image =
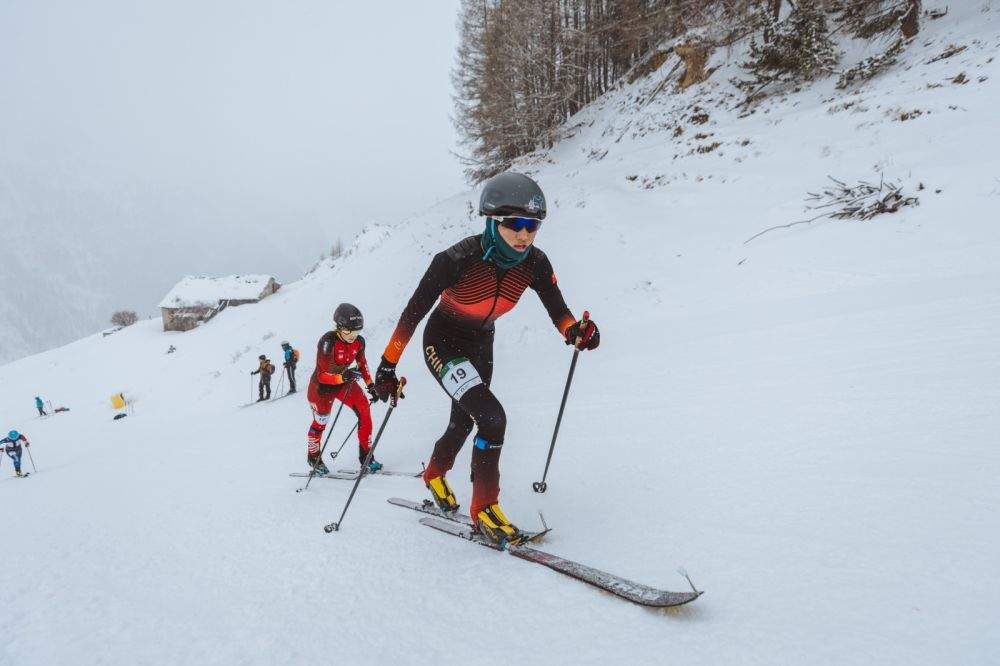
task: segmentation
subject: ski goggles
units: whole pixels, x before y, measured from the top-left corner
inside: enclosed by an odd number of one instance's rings
[[[344,328],[338,328],[337,331],[340,336],[344,341],[349,343],[352,342],[356,339],[360,332],[359,330],[352,330]]]
[[[542,221],[538,219],[525,217],[506,217],[495,219],[499,225],[516,232],[520,232],[522,229],[530,233],[535,233],[540,226]]]

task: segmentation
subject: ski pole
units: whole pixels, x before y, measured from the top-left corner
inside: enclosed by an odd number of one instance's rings
[[[280,379],[276,390],[271,399],[272,400],[281,395],[282,390],[284,382],[284,373]]]
[[[354,425],[345,438],[339,448],[335,451],[331,453],[331,460],[335,460],[351,436],[360,425],[360,421],[356,421],[355,425]],[[376,401],[374,398],[370,400],[370,404],[374,404]]]
[[[543,474],[543,479],[539,482],[532,483],[533,490],[537,493],[545,493],[547,489],[546,479],[563,415],[575,369],[580,351],[580,349],[574,345],[574,350],[568,375],[561,402]],[[583,324],[581,328],[585,329],[589,320],[589,312],[584,311],[582,320]]]
[[[313,464],[305,486],[296,490],[296,492],[301,492],[307,489],[311,481],[315,474],[316,469],[318,465],[322,460],[323,452],[339,418],[340,414],[345,404],[342,401],[331,425],[320,451],[319,455]]]
[[[391,400],[388,409],[375,438],[362,465],[357,478],[338,521],[329,524],[324,527],[325,533],[331,533],[339,530],[345,515],[362,480],[366,475],[368,471],[368,467],[388,421],[402,394],[402,390],[406,382],[405,378],[400,378],[396,391]]]
[[[331,453],[331,460],[335,460],[339,454],[359,425],[359,421],[355,423],[355,424],[349,432],[338,449]]]
[[[37,474],[37,469],[33,460],[33,458],[30,450],[30,446],[25,446],[25,449],[27,452],[33,468],[33,472]]]

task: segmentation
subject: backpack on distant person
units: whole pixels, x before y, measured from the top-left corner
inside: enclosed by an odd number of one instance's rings
[[[292,358],[293,362],[297,363],[299,360],[300,355],[299,350],[293,348],[292,353]]]

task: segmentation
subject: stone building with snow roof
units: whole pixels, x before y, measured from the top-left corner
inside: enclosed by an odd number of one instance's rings
[[[175,285],[159,304],[165,331],[188,331],[210,319],[227,307],[257,302],[277,291],[281,286],[272,275],[235,275],[222,277],[187,276]]]

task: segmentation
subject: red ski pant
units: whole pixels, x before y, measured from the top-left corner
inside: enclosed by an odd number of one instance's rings
[[[320,385],[318,381],[312,380],[309,385],[307,396],[313,412],[313,419],[307,435],[308,449],[309,456],[314,457],[320,453],[322,435],[329,420],[334,400],[340,400],[355,413],[359,423],[357,431],[360,449],[366,455],[371,445],[372,422],[368,398],[356,382],[341,385],[333,389]]]

